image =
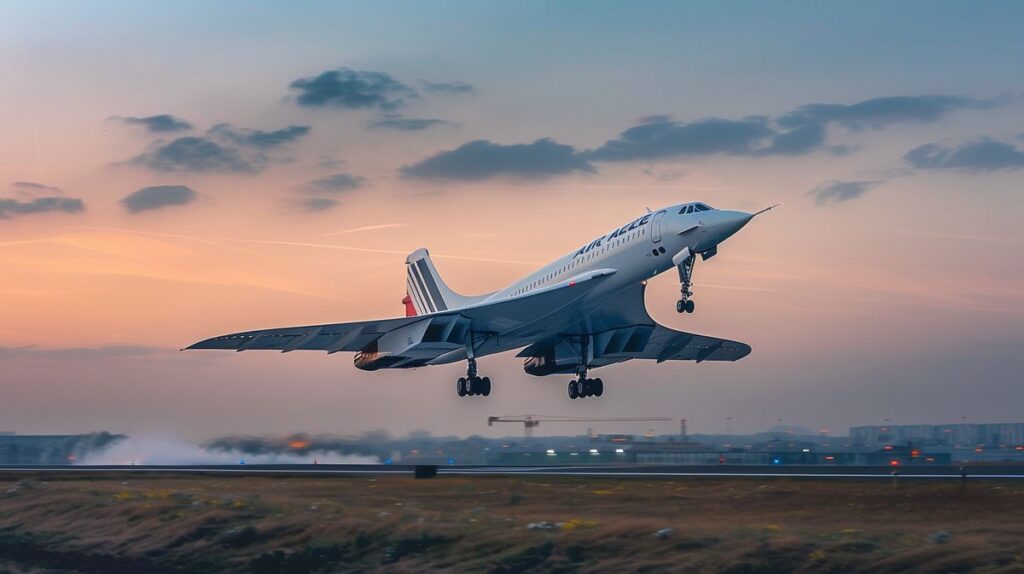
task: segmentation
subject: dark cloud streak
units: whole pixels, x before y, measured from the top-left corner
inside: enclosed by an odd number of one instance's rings
[[[72,214],[81,212],[85,210],[85,204],[81,199],[65,197],[46,196],[23,200],[8,198],[0,198],[0,220],[19,216],[51,212]]]
[[[473,85],[466,82],[459,81],[445,82],[433,82],[421,79],[419,82],[425,92],[446,95],[451,95],[472,93],[476,90]]]
[[[383,72],[362,71],[343,68],[324,72],[315,77],[301,78],[292,82],[289,87],[299,92],[295,102],[302,107],[320,108],[329,107],[333,108],[394,110],[406,104],[408,100],[414,100],[419,98],[417,91],[412,87]]]
[[[858,198],[871,189],[876,187],[882,183],[881,181],[873,181],[865,180],[853,181],[831,180],[820,185],[808,193],[813,196],[817,205],[821,206],[849,201]]]
[[[435,126],[450,125],[457,125],[453,122],[435,118],[386,117],[370,123],[367,127],[370,129],[388,129],[402,131],[421,131]]]
[[[136,117],[114,116],[110,119],[115,120],[127,125],[141,126],[151,133],[168,133],[191,130],[193,126],[188,122],[184,120],[168,114],[162,114],[144,117]]]
[[[529,144],[502,145],[485,140],[477,140],[466,143],[453,150],[443,151],[414,164],[404,166],[400,169],[404,177],[431,180],[456,180],[469,181],[482,180],[494,177],[505,177],[528,180],[545,178],[575,172],[592,173],[596,171],[588,161],[580,156],[572,146],[560,144],[548,137]]]
[[[356,189],[362,187],[365,182],[365,178],[346,173],[339,173],[307,182],[304,187],[306,191],[322,193],[339,193]]]
[[[737,121],[717,118],[711,118],[689,123],[675,121],[663,116],[653,116],[649,122],[639,124],[624,131],[616,138],[595,149],[582,152],[582,158],[592,161],[619,161],[650,160],[671,157],[706,155],[719,153],[729,155],[754,155],[775,132],[769,127],[767,118],[755,117]]]
[[[132,214],[159,209],[170,206],[184,205],[198,199],[195,191],[185,186],[179,185],[162,185],[142,188],[122,199],[120,203]]]
[[[221,145],[207,138],[188,136],[175,139],[168,143],[157,142],[151,150],[132,159],[129,163],[142,166],[158,172],[209,172],[256,173],[264,168],[268,160],[261,156],[244,157],[235,149]]]
[[[982,138],[951,147],[946,147],[936,144],[926,144],[910,150],[903,158],[912,167],[924,170],[951,169],[975,172],[990,172],[1000,170],[1011,170],[1024,168],[1024,152],[1015,145],[994,140],[990,138]]]
[[[271,131],[255,130],[243,128],[235,128],[226,122],[213,127],[208,131],[212,135],[219,136],[237,145],[241,145],[260,148],[271,148],[278,147],[292,143],[309,134],[311,130],[310,126],[293,125],[277,130]]]

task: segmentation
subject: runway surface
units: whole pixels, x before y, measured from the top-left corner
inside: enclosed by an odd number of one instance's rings
[[[1024,479],[1024,465],[932,466],[828,466],[766,465],[572,465],[550,466],[460,466],[437,465],[438,475],[508,475],[630,477],[705,477],[874,478],[892,478],[894,471],[899,478],[920,479],[961,479],[965,475],[971,479]],[[0,465],[0,474],[34,472],[64,474],[93,474],[116,473],[153,474],[287,475],[412,475],[416,469],[416,465],[382,465],[280,464],[240,465]]]

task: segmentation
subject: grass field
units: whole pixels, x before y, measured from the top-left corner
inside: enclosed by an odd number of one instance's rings
[[[736,478],[720,479],[629,479],[525,477],[440,477],[426,481],[403,477],[271,478],[256,477],[103,475],[93,477],[37,474],[0,477],[0,572],[255,572],[260,573],[359,571],[417,572],[427,570],[470,572],[592,572],[675,571],[753,573],[786,572],[1024,572],[1024,483],[977,481],[962,488],[957,481],[867,481]]]

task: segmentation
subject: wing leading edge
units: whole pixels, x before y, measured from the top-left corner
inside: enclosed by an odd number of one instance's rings
[[[396,361],[388,366],[401,367],[455,361],[465,357],[464,349],[465,331],[469,328],[476,336],[473,343],[481,354],[504,351],[495,342],[497,336],[541,321],[552,314],[581,299],[615,271],[610,268],[585,273],[559,284],[538,290],[522,296],[481,303],[454,310],[424,315],[370,321],[289,327],[240,332],[209,338],[188,346],[184,350],[212,349],[242,351],[259,350],[274,350],[285,352],[300,350],[325,351],[329,353],[363,351],[388,334],[407,328],[410,334],[417,333],[425,347],[415,350],[416,359],[405,365]],[[422,330],[415,327],[420,324],[426,325]]]

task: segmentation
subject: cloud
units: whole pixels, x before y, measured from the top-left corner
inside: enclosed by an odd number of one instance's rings
[[[365,178],[346,173],[339,173],[307,182],[303,188],[307,191],[314,192],[339,193],[359,188],[363,186],[365,182]]]
[[[1024,151],[1013,144],[1001,142],[988,138],[981,138],[952,147],[946,147],[935,144],[926,144],[910,150],[903,158],[908,164],[917,169],[956,169],[975,172],[989,172],[1005,169],[1017,169],[1024,168]]]
[[[218,172],[255,173],[263,169],[268,161],[265,157],[257,155],[245,158],[235,149],[221,145],[206,138],[188,136],[175,139],[168,143],[158,142],[147,152],[132,159],[130,163],[142,166],[158,172]]]
[[[463,94],[475,92],[475,87],[471,84],[462,81],[442,82],[433,82],[422,79],[418,81],[425,92],[446,95]]]
[[[455,123],[445,120],[433,118],[411,118],[399,116],[390,116],[370,123],[367,127],[371,129],[391,129],[401,131],[420,131],[432,127],[442,125],[456,125]]]
[[[34,182],[22,181],[17,181],[10,184],[11,187],[17,191],[29,193],[36,192],[46,192],[58,194],[62,194],[64,192],[59,188],[54,186],[50,186]]]
[[[854,181],[831,180],[820,185],[808,193],[813,196],[817,205],[821,206],[843,202],[858,198],[866,192],[882,183],[881,181],[858,180]]]
[[[312,197],[308,198],[303,198],[299,203],[300,207],[307,211],[314,212],[320,212],[328,210],[338,205],[338,201],[332,198],[318,197]]]
[[[182,205],[189,203],[198,199],[195,191],[183,185],[162,185],[142,188],[123,198],[120,202],[129,212],[133,214],[145,211],[158,209],[169,206]]]
[[[653,115],[640,118],[637,124],[596,149],[583,152],[582,156],[591,161],[631,161],[716,154],[754,156],[801,155],[824,149],[840,155],[849,154],[853,147],[827,145],[827,126],[834,124],[850,129],[881,128],[900,122],[929,122],[939,120],[952,111],[962,109],[988,109],[1012,103],[1015,99],[1006,97],[985,100],[959,96],[925,95],[874,98],[853,104],[809,104],[775,118],[755,116],[737,120],[713,118],[689,122],[676,121],[665,115]]]
[[[274,131],[255,130],[243,128],[235,128],[226,122],[215,126],[208,130],[210,134],[222,137],[233,144],[262,148],[270,148],[282,146],[293,142],[308,134],[311,130],[310,126],[293,125]]]
[[[671,157],[704,155],[720,153],[730,155],[753,155],[775,134],[764,117],[753,117],[741,120],[732,120],[713,118],[688,123],[672,120],[664,116],[644,117],[641,123],[624,131],[616,138],[595,149],[582,152],[582,158],[594,161],[618,161],[647,160]]]
[[[951,111],[962,109],[988,109],[1010,103],[1012,98],[998,98],[986,100],[960,96],[932,95],[920,96],[897,96],[874,98],[850,105],[813,103],[803,106],[778,118],[778,124],[783,127],[794,128],[815,124],[834,122],[849,129],[880,128],[899,122],[931,122],[942,118]]]
[[[123,124],[130,125],[142,126],[148,131],[154,133],[169,133],[188,130],[192,128],[191,124],[184,120],[168,114],[162,114],[144,117],[134,117],[114,116],[110,119],[122,122]]]
[[[301,78],[292,82],[289,87],[299,92],[296,101],[299,106],[317,108],[330,107],[334,108],[394,110],[406,104],[408,100],[419,99],[418,92],[412,87],[383,72],[362,71],[342,68],[323,72],[316,77]]]
[[[84,211],[85,207],[84,203],[81,199],[64,197],[47,196],[24,200],[5,198],[0,198],[0,219],[7,219],[17,216],[49,212],[74,213]]]
[[[317,165],[320,167],[330,169],[337,169],[345,164],[345,160],[337,158],[332,155],[326,154],[318,156]]]
[[[758,151],[758,155],[800,155],[809,153],[823,146],[826,140],[826,132],[825,125],[821,123],[810,123],[791,130],[777,133],[773,136],[768,146]]]
[[[503,176],[520,179],[538,179],[575,172],[594,173],[595,169],[587,160],[581,157],[572,146],[561,144],[550,138],[543,138],[529,144],[502,145],[485,140],[470,141],[453,150],[443,151],[414,164],[401,167],[404,177],[435,180],[458,180],[471,181]]]
[[[66,360],[76,361],[103,358],[118,358],[159,355],[174,352],[172,349],[126,345],[112,345],[89,348],[41,348],[33,346],[13,347],[0,347],[0,360],[26,358]]]

